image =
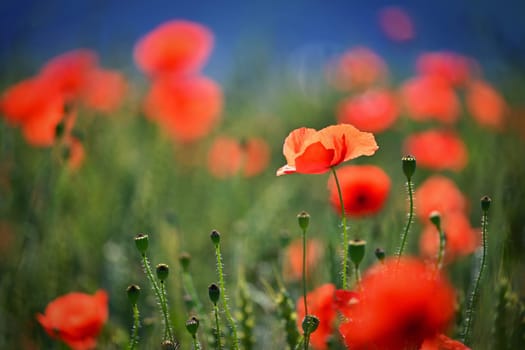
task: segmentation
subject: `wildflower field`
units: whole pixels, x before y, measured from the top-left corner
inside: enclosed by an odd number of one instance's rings
[[[89,47],[75,47],[49,58],[33,71],[14,71],[0,80],[0,349],[373,349],[396,350],[520,349],[525,347],[525,118],[525,76],[521,73],[491,78],[477,58],[451,50],[420,51],[405,74],[363,42],[327,56],[321,73],[300,84],[285,67],[268,67],[256,60],[239,66],[221,83],[203,70],[214,58],[216,38],[211,27],[190,19],[176,18],[159,23],[137,38],[132,52],[125,52],[139,74],[127,75],[120,65],[104,65],[103,54]],[[381,13],[381,24],[390,41],[408,43],[413,34],[409,16],[394,6]]]

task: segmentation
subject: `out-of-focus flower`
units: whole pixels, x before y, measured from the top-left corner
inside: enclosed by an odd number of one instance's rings
[[[243,145],[244,154],[243,165],[243,175],[246,177],[250,177],[258,175],[266,169],[269,163],[270,159],[270,148],[268,144],[264,139],[260,138],[253,137],[246,140]]]
[[[55,57],[48,61],[42,68],[39,75],[43,79],[48,80],[49,84],[56,84],[58,90],[62,92],[67,99],[74,99],[78,97],[86,87],[90,76],[94,69],[96,69],[98,62],[98,56],[94,51],[87,49],[79,49],[70,51]]]
[[[416,259],[403,257],[399,259],[386,259],[383,264],[377,264],[365,273],[360,285],[359,300],[352,308],[349,316],[339,329],[347,348],[354,350],[369,349],[400,350],[420,347],[425,339],[431,338],[445,331],[453,319],[455,310],[455,292],[447,280],[433,268]]]
[[[289,246],[286,248],[285,255],[285,262],[283,274],[286,280],[291,281],[296,281],[302,279],[302,264],[303,252],[302,239],[300,238],[291,242]],[[311,276],[311,272],[318,264],[323,255],[323,248],[321,242],[315,239],[308,239],[306,245],[306,257],[307,277]]]
[[[327,72],[329,81],[337,88],[342,90],[359,89],[367,88],[385,79],[388,72],[387,67],[383,59],[367,47],[355,47],[343,53],[336,62],[330,65]]]
[[[472,77],[472,69],[474,68],[475,64],[473,60],[457,53],[445,51],[438,52],[429,52],[421,54],[417,59],[416,66],[418,73],[425,76],[435,76],[443,79],[451,85],[464,85]]]
[[[410,135],[404,142],[404,154],[412,154],[417,160],[418,166],[438,171],[443,170],[447,170],[460,171],[464,169],[468,160],[468,153],[465,145],[460,137],[455,133],[451,131],[434,130],[430,130]]]
[[[451,179],[440,175],[433,175],[425,180],[415,191],[415,208],[416,214],[423,222],[427,222],[432,211],[438,211],[442,216],[446,216],[454,212],[459,212],[464,213],[467,208],[467,200],[463,194]]]
[[[441,221],[441,226],[445,234],[446,240],[445,257],[446,261],[453,261],[458,257],[468,255],[473,253],[479,245],[480,241],[480,234],[478,229],[472,228],[468,219],[464,213],[458,211],[452,212],[442,216]],[[439,235],[436,228],[433,224],[429,223],[424,227],[420,240],[420,251],[425,257],[436,258],[439,248]]]
[[[354,291],[346,290],[336,290],[334,296],[334,304],[337,311],[341,313],[345,317],[351,317],[352,311],[355,305],[359,303],[359,293]]]
[[[398,108],[396,99],[390,91],[382,90],[370,90],[359,95],[347,98],[340,103],[337,114],[337,119],[339,123],[346,123],[351,124],[363,131],[378,133],[384,131],[393,125],[397,119],[398,115]]]
[[[488,83],[480,80],[476,80],[468,84],[466,99],[466,104],[469,112],[478,123],[483,126],[495,129],[500,129],[503,127],[505,114],[507,110],[507,104],[499,92],[492,86]]]
[[[283,153],[288,163],[277,170],[277,176],[294,173],[313,174],[318,174],[326,172],[332,167],[349,160],[365,155],[369,156],[374,154],[378,148],[373,134],[361,131],[349,124],[341,124],[327,127],[318,131],[314,129],[303,127],[292,131],[285,140],[283,148]]]
[[[352,217],[359,217],[376,214],[382,209],[390,192],[391,182],[390,178],[381,168],[371,165],[350,165],[339,168],[337,172],[344,204],[345,213]],[[329,179],[328,183],[330,204],[339,215],[341,214],[341,206],[338,191],[333,174]]]
[[[458,341],[451,339],[443,334],[441,334],[433,338],[425,340],[421,346],[420,350],[472,350],[462,343]]]
[[[85,158],[85,151],[83,145],[77,137],[70,136],[65,144],[66,148],[66,158],[68,167],[72,170],[76,170],[80,168],[84,162]]]
[[[75,350],[84,350],[96,348],[96,339],[108,317],[108,297],[105,291],[99,289],[93,296],[88,294],[73,292],[59,297],[48,304],[44,314],[37,314],[37,319],[46,331],[51,337],[59,339]]]
[[[324,284],[307,294],[308,313],[317,317],[320,322],[316,331],[312,333],[310,339],[312,347],[317,350],[323,350],[327,349],[327,342],[333,333],[337,314],[334,305],[334,294],[336,289],[333,284]],[[299,329],[302,332],[301,324],[305,316],[304,303],[303,297],[297,300],[297,321]]]
[[[459,115],[459,100],[450,84],[443,78],[438,76],[430,75],[428,76],[421,76],[415,77],[405,82],[401,88],[401,98],[408,115],[413,119],[417,121],[422,121],[434,119],[444,123],[450,124],[455,122]]]
[[[190,142],[199,140],[209,134],[219,121],[223,102],[222,92],[218,84],[207,78],[199,76],[182,78],[163,77],[154,81],[145,100],[145,112],[148,117],[160,123],[164,130],[178,142]]]
[[[195,73],[199,71],[209,56],[213,45],[213,36],[210,30],[204,26],[194,22],[182,20],[173,20],[163,23],[154,29],[139,40],[134,49],[134,57],[137,65],[142,71],[151,76],[157,76],[163,74],[168,74],[185,75]]]
[[[101,112],[109,114],[117,109],[121,103],[127,88],[126,80],[122,74],[118,71],[99,68],[93,71],[88,78],[85,88],[82,93],[82,102],[88,107]]]
[[[415,36],[413,22],[411,18],[405,10],[396,6],[390,6],[381,9],[379,13],[379,25],[388,38],[394,41],[407,41],[411,39]]]

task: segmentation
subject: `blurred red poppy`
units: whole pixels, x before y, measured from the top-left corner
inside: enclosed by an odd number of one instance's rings
[[[160,78],[154,81],[146,98],[144,108],[147,116],[160,123],[164,130],[178,142],[189,142],[196,141],[206,136],[219,121],[223,100],[221,89],[214,81],[204,77],[197,76],[176,79],[168,77]]]
[[[67,152],[66,157],[67,155],[67,163],[68,167],[72,170],[77,170],[81,167],[84,162],[85,158],[85,151],[83,145],[80,140],[74,137],[70,136],[66,142]]]
[[[394,41],[407,41],[411,39],[415,36],[413,22],[411,18],[405,10],[396,6],[389,6],[380,10],[379,15],[379,23],[382,30],[388,38]]]
[[[405,108],[409,116],[416,121],[422,121],[434,119],[447,124],[453,123],[458,119],[460,110],[459,107],[459,100],[450,84],[444,78],[437,76],[430,75],[428,76],[421,76],[413,78],[405,82],[401,87],[401,97]]]
[[[334,303],[334,294],[336,289],[333,284],[324,284],[307,294],[308,313],[317,317],[320,322],[316,331],[312,333],[310,339],[312,347],[317,350],[323,350],[327,349],[327,342],[334,332],[334,324],[337,315]],[[302,322],[305,316],[304,303],[303,297],[297,300],[297,322],[299,330],[302,332]]]
[[[351,124],[363,131],[378,133],[384,131],[392,126],[398,118],[398,108],[396,100],[393,94],[386,90],[370,90],[359,95],[350,97],[342,101],[338,107],[337,118],[338,122]]]
[[[505,114],[507,110],[507,104],[499,92],[492,86],[488,83],[483,81],[477,80],[468,84],[466,99],[466,104],[469,112],[478,123],[483,126],[495,129],[500,129],[503,127]]]
[[[439,335],[433,338],[425,340],[420,349],[421,350],[472,350],[462,343],[458,341],[451,339],[443,334],[439,334]]]
[[[56,338],[61,340],[74,350],[81,350],[94,349],[96,345],[96,339],[108,317],[108,297],[105,291],[99,290],[92,296],[84,293],[74,292],[67,294],[57,298],[48,304],[44,314],[37,314],[37,320],[51,337]]]
[[[411,258],[402,257],[401,259],[386,259],[383,264],[376,265],[365,273],[360,285],[359,300],[352,308],[346,322],[342,323],[339,330],[347,347],[353,350],[376,349],[393,350],[418,349],[425,339],[431,338],[445,331],[453,319],[455,310],[455,293],[448,281],[431,267],[418,260]]]
[[[478,229],[472,228],[468,219],[464,213],[458,211],[449,213],[442,215],[441,222],[441,226],[446,236],[445,261],[449,262],[455,260],[456,258],[474,253],[480,243],[480,233]],[[424,257],[436,258],[439,248],[439,235],[434,225],[429,222],[424,228],[420,238],[420,251]]]
[[[246,140],[243,145],[244,156],[243,165],[243,175],[246,177],[250,177],[258,175],[266,169],[270,161],[270,148],[268,144],[264,139],[260,138],[253,137]]]
[[[383,59],[367,47],[355,47],[343,53],[334,64],[329,65],[327,72],[329,81],[337,88],[344,90],[348,90],[356,88],[359,89],[367,88],[385,79],[388,72],[387,67]]]
[[[119,71],[98,68],[91,73],[87,80],[85,88],[82,92],[82,102],[88,107],[101,112],[109,114],[117,109],[121,103],[127,88],[126,81],[123,75]]]
[[[382,209],[390,192],[391,182],[390,178],[381,168],[371,165],[351,165],[339,168],[337,172],[344,204],[345,214],[352,217],[361,217],[376,214]],[[341,215],[341,206],[338,191],[333,175],[329,177],[328,185],[330,202],[337,214]]]
[[[434,130],[431,130],[410,135],[404,142],[404,154],[412,154],[417,160],[418,166],[429,169],[438,171],[443,170],[447,170],[460,171],[464,169],[468,160],[468,153],[465,145],[460,137],[455,133],[451,131]]]
[[[465,197],[453,181],[446,177],[439,175],[434,175],[425,180],[415,191],[415,210],[416,214],[423,222],[427,222],[432,211],[438,211],[443,217],[450,213],[457,212],[464,213],[467,208],[467,201]]]
[[[76,99],[86,87],[90,75],[97,66],[98,62],[98,56],[94,51],[87,49],[77,49],[57,56],[48,61],[42,68],[39,74],[41,78],[48,80],[49,84],[56,84],[58,90],[62,92],[67,99]]]
[[[219,137],[215,139],[208,152],[208,169],[213,176],[222,179],[234,176],[238,173],[241,167],[243,155],[242,154],[242,150],[237,140],[229,137]]]
[[[302,271],[303,266],[302,264],[303,252],[302,239],[300,238],[291,242],[289,246],[286,248],[285,255],[285,262],[283,274],[285,279],[289,281],[296,281],[301,279],[303,274]],[[315,239],[308,239],[306,246],[306,257],[307,277],[311,276],[311,272],[318,264],[323,255],[323,248],[321,242]]]
[[[428,76],[428,75],[440,77],[450,84],[455,85],[464,85],[471,77],[473,72],[472,71],[475,66],[475,61],[457,53],[445,51],[441,51],[439,52],[429,52],[421,54],[418,58],[416,63],[417,71],[422,75]]]
[[[142,71],[151,76],[157,76],[165,73],[180,75],[184,75],[198,72],[201,68],[209,56],[213,45],[213,36],[210,30],[204,26],[194,22],[182,20],[173,20],[164,23],[158,26],[139,40],[134,49],[134,57],[137,65]]]
[[[346,124],[341,124],[327,127],[318,131],[314,129],[303,127],[292,131],[285,140],[283,148],[283,153],[288,163],[277,170],[277,176],[294,173],[313,174],[318,174],[326,172],[332,167],[348,160],[352,159],[365,155],[369,156],[374,154],[378,148],[373,134],[360,131],[352,125]]]

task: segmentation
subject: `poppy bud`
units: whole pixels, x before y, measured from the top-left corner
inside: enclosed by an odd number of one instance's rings
[[[161,343],[161,349],[164,350],[176,350],[177,348],[173,342],[169,340],[166,340]]]
[[[196,335],[199,325],[199,320],[194,316],[191,317],[191,318],[186,321],[186,328],[191,335],[194,336]]]
[[[210,300],[215,304],[218,302],[220,295],[220,290],[218,286],[214,283],[212,283],[208,288],[209,296]]]
[[[303,211],[297,215],[298,221],[300,227],[304,232],[308,228],[310,217],[310,216],[307,212]]]
[[[430,220],[439,231],[441,230],[441,217],[439,212],[437,211],[432,211],[429,216],[429,218]]]
[[[304,334],[312,334],[318,328],[320,321],[316,316],[312,315],[306,315],[303,320],[302,323],[302,327]]]
[[[357,239],[349,242],[348,247],[348,253],[351,259],[355,266],[359,266],[364,257],[365,253],[366,241]]]
[[[142,255],[144,255],[146,252],[148,248],[148,242],[149,238],[147,234],[144,234],[140,233],[136,235],[135,239],[135,243],[137,248]]]
[[[127,289],[127,294],[130,301],[132,305],[136,305],[137,303],[138,298],[140,294],[140,287],[137,285],[129,285]]]
[[[179,257],[179,261],[184,271],[187,272],[188,268],[191,261],[191,257],[189,253],[184,252],[182,253],[181,253]]]
[[[162,282],[167,279],[169,273],[169,269],[168,265],[164,264],[158,264],[156,267],[156,271],[158,279]]]
[[[402,168],[404,173],[408,180],[410,180],[415,172],[416,168],[416,159],[411,155],[407,155],[403,157],[402,158]]]
[[[483,196],[481,199],[481,207],[483,211],[488,211],[490,207],[491,202],[491,198],[487,196]]]
[[[218,245],[220,242],[220,234],[217,230],[213,230],[210,235],[212,242],[216,245]]]
[[[381,248],[376,248],[374,253],[377,259],[381,262],[383,262],[385,258],[385,251]]]

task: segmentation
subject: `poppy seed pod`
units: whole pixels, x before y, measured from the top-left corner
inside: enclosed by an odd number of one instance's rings
[[[191,317],[191,318],[187,320],[185,325],[187,330],[193,336],[195,336],[197,332],[199,325],[199,320],[194,316]]]
[[[218,286],[214,283],[212,283],[208,288],[209,297],[212,302],[212,303],[216,304],[218,302],[220,295],[220,290]]]
[[[304,333],[307,334],[311,334],[316,331],[319,325],[320,321],[316,316],[312,315],[306,315],[303,320],[302,323],[302,328]]]
[[[210,237],[214,245],[218,245],[220,242],[220,234],[217,230],[213,230],[210,235]]]
[[[309,224],[310,216],[307,212],[303,211],[297,215],[299,225],[302,230],[305,231],[307,230]]]
[[[158,264],[156,267],[156,271],[158,279],[162,282],[166,280],[168,276],[169,272],[169,268],[168,265],[164,264]]]
[[[481,207],[483,211],[488,211],[490,207],[491,201],[492,201],[490,197],[486,196],[485,196],[481,198]]]
[[[411,180],[412,177],[415,172],[416,168],[416,159],[411,155],[405,155],[407,156],[402,157],[402,168],[404,173],[408,180]]]
[[[149,238],[147,234],[138,233],[134,238],[136,246],[140,253],[143,255],[145,254],[148,248],[148,244]]]
[[[351,259],[355,266],[359,266],[363,259],[365,254],[366,242],[367,241],[357,239],[349,242],[348,247],[348,253]]]
[[[129,285],[127,289],[127,294],[130,301],[132,305],[136,305],[137,303],[138,298],[140,295],[140,287],[137,285]]]

